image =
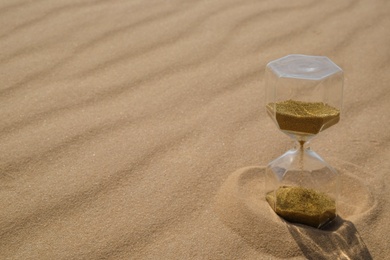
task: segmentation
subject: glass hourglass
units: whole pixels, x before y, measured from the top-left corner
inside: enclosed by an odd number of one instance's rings
[[[265,73],[266,81],[266,111],[281,131],[291,137],[295,142],[295,147],[288,151],[267,165],[265,182],[266,198],[272,209],[281,217],[290,222],[303,224],[317,228],[321,228],[336,218],[336,208],[339,190],[339,182],[338,173],[316,153],[308,147],[310,140],[324,130],[334,125],[339,121],[343,94],[343,70],[325,56],[310,56],[293,54],[273,61],[267,64]]]

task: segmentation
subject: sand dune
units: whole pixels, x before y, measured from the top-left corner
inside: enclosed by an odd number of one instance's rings
[[[252,1],[155,1],[89,1],[8,0],[0,2],[0,140],[0,259],[275,259],[282,258],[305,259],[385,259],[390,253],[388,245],[389,186],[390,124],[388,83],[390,79],[390,7],[388,1],[351,0],[347,1]],[[343,183],[340,217],[331,230],[319,231],[285,223],[274,214],[264,201],[261,188],[262,167],[291,147],[288,137],[279,132],[265,113],[263,77],[266,63],[291,53],[327,56],[345,70],[344,106],[340,123],[321,134],[312,143],[313,148],[340,171]]]

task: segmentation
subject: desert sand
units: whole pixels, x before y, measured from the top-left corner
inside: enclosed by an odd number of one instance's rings
[[[390,1],[384,0],[316,1],[312,0],[282,1],[267,0],[165,1],[101,1],[2,0],[0,8],[0,259],[388,259],[390,255],[389,239],[390,191],[390,116]],[[345,71],[344,103],[340,122],[323,132],[311,142],[311,147],[341,173],[342,185],[338,219],[326,230],[318,230],[284,222],[270,209],[264,198],[263,181],[265,166],[292,146],[291,140],[280,132],[266,113],[264,101],[264,69],[268,62],[292,53],[327,56]]]

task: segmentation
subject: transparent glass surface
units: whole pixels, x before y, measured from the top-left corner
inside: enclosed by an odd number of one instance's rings
[[[288,221],[309,225],[319,229],[334,219],[336,215],[336,208],[339,190],[339,180],[337,172],[316,153],[309,148],[309,141],[323,131],[339,123],[342,106],[343,90],[343,71],[327,57],[292,54],[268,63],[265,75],[266,98],[265,103],[267,113],[281,131],[294,140],[296,146],[268,164],[266,171],[266,182],[267,200],[276,213]]]
[[[335,208],[337,207],[337,202],[339,190],[339,176],[336,170],[329,165],[316,153],[309,148],[306,143],[303,148],[298,142],[295,147],[273,161],[269,163],[266,169],[266,179],[265,177],[266,193],[273,192],[275,198],[278,187],[300,187],[316,191],[316,192],[325,194],[334,200]],[[336,215],[336,211],[334,217],[324,216],[322,214],[318,214],[318,222],[315,222],[312,226],[319,228],[329,223]],[[271,206],[274,209],[278,207],[276,199]]]
[[[276,124],[280,130],[296,139],[304,141],[309,140],[320,132],[335,124],[339,121],[341,115],[343,94],[343,72],[339,66],[332,62],[329,58],[322,56],[312,56],[297,54],[292,54],[276,60],[269,62],[266,67],[265,77],[266,105],[267,113]],[[315,116],[309,117],[313,111],[308,110],[306,116],[301,114],[291,115],[293,114],[278,113],[278,107],[287,101],[291,101],[303,103],[303,112],[310,105],[316,104],[317,105],[323,104],[324,113],[319,116]]]

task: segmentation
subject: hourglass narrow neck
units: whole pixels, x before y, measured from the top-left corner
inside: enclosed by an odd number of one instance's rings
[[[298,150],[306,150],[310,149],[310,145],[309,141],[295,141],[295,149]]]

